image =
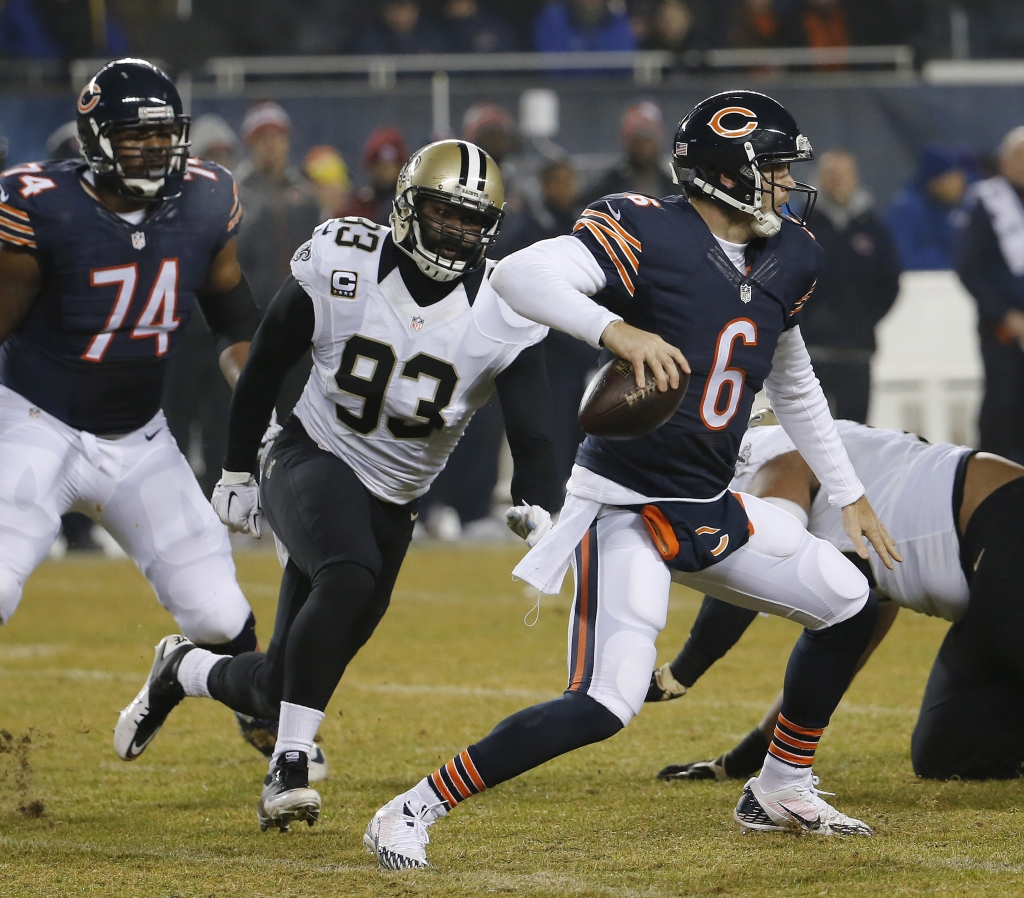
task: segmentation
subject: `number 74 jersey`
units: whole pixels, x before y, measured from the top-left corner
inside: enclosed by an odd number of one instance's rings
[[[418,306],[406,286],[398,266],[400,250],[394,244],[389,229],[358,217],[325,221],[292,257],[292,273],[314,301],[313,369],[295,411],[310,437],[348,463],[371,493],[387,502],[405,504],[425,493],[446,462],[472,416],[493,394],[496,377],[526,348],[544,339],[547,329],[515,314],[490,287],[488,278],[493,262],[466,277],[443,299],[429,306]]]

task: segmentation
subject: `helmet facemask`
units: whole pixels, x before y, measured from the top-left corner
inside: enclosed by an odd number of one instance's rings
[[[189,122],[186,116],[178,116],[174,121],[163,123],[120,124],[102,129],[93,118],[90,122],[101,155],[89,157],[90,167],[97,177],[112,183],[119,194],[125,198],[146,202],[154,202],[177,195],[180,191],[180,180],[185,175],[189,146]],[[125,132],[136,132],[147,135],[136,142],[141,145],[129,147],[118,144],[118,136]],[[154,133],[165,134],[171,139],[164,145],[146,145],[142,143]]]
[[[805,228],[816,201],[817,189],[810,185],[799,182],[788,184],[781,183],[771,169],[813,159],[813,153],[808,139],[801,134],[796,140],[797,152],[756,154],[750,140],[742,145],[749,162],[736,173],[723,172],[737,183],[731,188],[710,182],[718,173],[708,173],[708,178],[698,169],[676,169],[677,181],[691,183],[703,193],[752,216],[755,220],[750,227],[758,237],[769,238],[780,232],[782,219],[787,219]],[[781,206],[775,206],[775,188],[780,188],[788,192],[787,202]]]
[[[493,205],[488,198],[474,190],[463,188],[452,193],[413,186],[396,197],[394,214],[399,222],[410,224],[406,238],[397,245],[410,256],[424,274],[436,281],[447,282],[461,277],[477,268],[483,263],[486,252],[497,237],[504,212]],[[468,226],[454,219],[445,220],[428,213],[430,202],[442,204],[452,210],[468,210],[476,221]]]

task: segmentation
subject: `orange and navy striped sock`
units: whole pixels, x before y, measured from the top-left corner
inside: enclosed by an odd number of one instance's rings
[[[807,769],[811,768],[818,743],[824,731],[824,728],[809,728],[796,725],[789,721],[780,713],[768,751],[771,756],[794,768]]]
[[[485,790],[486,785],[468,751],[464,750],[429,776],[426,781],[437,798],[441,802],[450,810],[462,801]]]

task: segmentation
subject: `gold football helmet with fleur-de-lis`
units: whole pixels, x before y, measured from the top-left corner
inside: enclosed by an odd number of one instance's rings
[[[485,254],[496,238],[504,215],[504,188],[498,164],[481,148],[464,140],[444,140],[427,145],[413,154],[400,173],[390,220],[396,245],[414,260],[422,272],[432,279],[443,282],[459,278],[483,264]],[[454,214],[436,215],[438,207],[430,203],[459,208]]]

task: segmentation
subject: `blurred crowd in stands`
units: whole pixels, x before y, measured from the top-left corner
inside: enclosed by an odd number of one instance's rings
[[[949,56],[957,27],[964,30],[973,57],[1015,57],[1024,53],[1024,5],[1018,0],[546,0],[268,0],[6,0],[0,13],[0,57],[36,59],[64,59],[135,54],[163,60],[175,68],[190,68],[215,55],[380,54],[661,49],[680,53],[680,64],[693,65],[686,51],[714,48],[809,47],[910,44],[920,59]]]

